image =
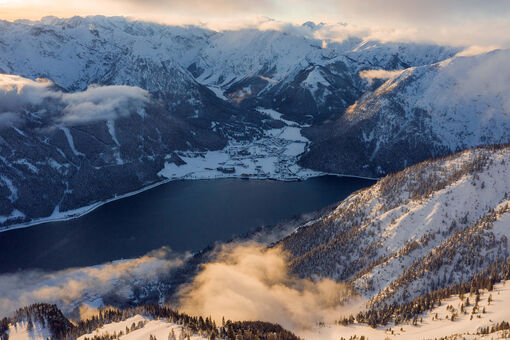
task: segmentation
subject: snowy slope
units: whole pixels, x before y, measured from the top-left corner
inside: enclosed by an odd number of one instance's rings
[[[366,83],[359,78],[358,72],[367,68],[398,69],[429,64],[443,60],[452,56],[457,52],[458,48],[429,45],[384,43],[351,38],[341,42],[324,41],[314,38],[315,27],[304,25],[293,30],[266,30],[248,29],[220,32],[211,37],[211,43],[205,47],[188,68],[200,83],[219,87],[227,97],[236,102],[251,107],[258,105],[272,108],[285,114],[287,118],[304,122],[320,121],[340,114],[366,90]]]
[[[29,327],[27,322],[19,322],[14,325],[10,325],[9,330],[9,339],[14,340],[45,340],[51,338],[51,334],[48,329],[39,323],[33,324]]]
[[[294,29],[246,29],[217,32],[198,27],[179,27],[132,21],[124,18],[95,16],[64,19],[50,17],[37,21],[0,22],[0,72],[8,74],[0,76],[0,95],[7,94],[0,102],[0,217],[0,226],[36,223],[44,220],[65,218],[107,201],[172,178],[199,178],[225,176],[216,168],[233,165],[237,152],[252,153],[236,168],[237,176],[286,179],[305,178],[317,173],[296,165],[302,154],[308,153],[309,142],[318,143],[313,138],[303,139],[299,130],[310,124],[338,117],[371,86],[358,75],[364,69],[401,69],[426,65],[452,57],[460,48],[408,43],[386,43],[349,38],[341,42],[315,39],[314,33],[318,26],[308,24]],[[112,87],[127,92],[146,91],[146,100],[140,105],[119,106],[116,94],[104,103],[97,96],[112,92]],[[39,100],[12,108],[24,96],[32,99],[30,90],[11,91],[13,85],[3,80],[18,75],[17,82],[37,88]],[[63,104],[64,98],[87,98],[92,91],[95,97],[84,102]],[[320,163],[316,162],[305,167],[319,169]],[[276,119],[266,112],[277,112],[281,117]],[[80,110],[80,115],[68,115],[71,110]],[[49,81],[33,81],[42,77]]]
[[[34,304],[15,311],[13,316],[1,320],[0,327],[0,336],[4,339],[24,340],[33,339],[78,339],[82,340],[98,338],[103,339],[157,339],[180,340],[223,339],[227,340],[242,339],[278,339],[299,340],[295,335],[276,324],[257,321],[232,321],[223,319],[219,326],[209,317],[194,316],[178,312],[165,306],[149,305],[132,308],[115,309],[109,308],[98,310],[85,310],[71,322],[62,313],[55,305],[41,304]]]
[[[144,340],[149,339],[151,335],[156,337],[158,339],[171,339],[169,335],[174,334],[176,339],[185,339],[185,336],[190,335],[190,340],[207,340],[207,337],[203,337],[199,335],[190,334],[180,325],[162,320],[156,320],[138,315],[137,315],[122,321],[109,324],[97,329],[91,333],[80,336],[77,340],[91,339],[95,336],[104,336],[118,334],[123,331],[123,335],[119,336],[119,339],[128,340]],[[126,328],[130,328],[133,323],[138,326],[141,322],[143,326],[126,334]]]
[[[307,136],[316,142],[302,164],[309,167],[326,171],[358,174],[362,172],[376,176],[403,169],[407,166],[428,158],[449,154],[466,148],[481,145],[510,142],[510,102],[506,95],[510,90],[510,75],[509,71],[510,50],[500,50],[473,56],[457,56],[431,65],[409,68],[389,80],[373,91],[365,94],[336,122],[322,126],[308,132]]]
[[[386,177],[373,186],[352,195],[338,206],[335,211],[313,223],[298,229],[295,233],[282,240],[282,245],[294,255],[291,265],[294,272],[302,276],[328,277],[349,282],[373,304],[407,301],[428,291],[469,279],[498,259],[506,259],[509,255],[507,241],[510,235],[510,146],[499,148],[483,148],[466,151],[446,158],[424,162]]]
[[[405,323],[397,326],[391,325],[375,328],[360,324],[356,324],[348,326],[334,325],[328,325],[303,334],[306,339],[319,339],[330,340],[344,338],[348,339],[355,335],[358,337],[363,336],[376,340],[397,339],[435,339],[440,338],[473,340],[478,339],[499,339],[508,338],[510,331],[505,330],[487,334],[480,334],[483,328],[492,327],[502,322],[510,322],[510,311],[507,307],[510,302],[510,282],[507,281],[494,286],[494,290],[490,292],[485,290],[480,292],[479,308],[473,313],[475,296],[467,294],[462,300],[456,295],[442,301],[442,305],[420,315],[420,321],[415,325]],[[461,304],[465,303],[466,296],[470,299],[471,305],[465,308],[466,314],[460,312]],[[456,315],[455,321],[451,321],[452,314]],[[492,301],[488,303],[489,295]]]

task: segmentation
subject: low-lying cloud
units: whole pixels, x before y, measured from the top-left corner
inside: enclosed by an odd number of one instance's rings
[[[96,302],[104,296],[112,294],[120,298],[126,299],[130,297],[137,286],[156,283],[184,262],[185,256],[174,256],[166,247],[157,251],[136,259],[121,261],[90,267],[72,269],[49,273],[37,271],[25,271],[21,273],[7,274],[0,275],[0,317],[10,316],[16,309],[37,302],[55,303],[66,312],[70,312],[84,303],[92,301]]]
[[[176,307],[182,311],[195,315],[210,316],[221,323],[222,317],[233,320],[258,320],[277,323],[298,333],[315,327],[319,322],[331,323],[345,315],[352,314],[364,307],[364,301],[358,297],[344,284],[327,279],[315,280],[299,278],[290,273],[288,264],[289,254],[278,247],[270,248],[254,242],[223,245],[216,250],[210,262],[204,264],[191,283],[184,286],[177,294],[179,303]],[[159,283],[169,278],[175,269],[182,267],[189,255],[175,255],[166,247],[142,257],[89,267],[71,269],[50,273],[35,271],[0,275],[0,318],[11,315],[16,309],[37,302],[54,303],[69,316],[86,317],[97,312],[96,308],[110,301],[129,301],[140,287],[159,287]]]
[[[17,110],[21,107],[27,105],[39,105],[46,99],[60,97],[59,93],[51,89],[53,82],[43,79],[32,80],[16,75],[0,74],[0,112],[5,112]]]
[[[40,105],[47,101],[46,109],[50,108],[54,112],[51,117],[57,124],[72,125],[104,120],[111,120],[128,115],[144,107],[150,100],[150,95],[146,90],[133,86],[123,86],[119,85],[107,86],[91,85],[85,91],[70,93],[65,93],[57,89],[51,81],[44,79],[33,80],[14,75],[0,74],[0,126],[19,124],[23,119],[23,110],[38,110]]]
[[[1,113],[0,114],[0,128],[4,127],[15,126],[16,126],[22,123],[22,119],[21,118],[18,114],[11,112],[3,112]]]
[[[365,79],[370,83],[375,79],[381,79],[383,80],[392,78],[399,75],[404,71],[402,70],[393,70],[389,71],[385,70],[364,70],[359,73],[360,78]]]
[[[204,265],[201,271],[190,285],[180,290],[180,309],[191,314],[210,316],[219,321],[223,317],[234,320],[260,320],[278,323],[287,328],[297,331],[312,327],[321,322],[332,322],[339,319],[342,314],[348,314],[355,311],[362,305],[361,300],[353,295],[346,285],[327,279],[316,281],[297,278],[288,271],[288,254],[280,248],[269,248],[251,243],[235,245],[226,245],[218,251],[215,261]]]
[[[63,110],[62,122],[66,124],[77,124],[100,120],[112,120],[129,114],[142,108],[149,100],[149,92],[138,87],[121,85],[109,86],[105,86],[91,85],[85,91],[74,93],[66,93],[62,94],[62,102],[66,104]]]

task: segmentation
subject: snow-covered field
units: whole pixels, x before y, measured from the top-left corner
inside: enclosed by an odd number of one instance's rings
[[[36,323],[29,329],[27,322],[22,322],[15,325],[11,325],[9,329],[9,339],[14,340],[45,340],[51,338],[51,334],[47,328],[41,326],[40,324]]]
[[[259,109],[263,113],[283,122],[287,125],[279,129],[267,130],[265,136],[259,139],[247,142],[243,141],[231,141],[227,147],[220,151],[196,152],[178,152],[179,157],[185,161],[185,165],[177,165],[173,163],[166,163],[164,169],[159,172],[160,176],[170,179],[206,179],[232,177],[263,179],[267,178],[281,180],[291,180],[302,179],[322,175],[322,173],[300,167],[296,164],[300,156],[308,146],[309,142],[301,133],[302,126],[290,121],[281,119],[281,114],[273,110]]]
[[[94,332],[80,336],[77,340],[84,340],[95,336],[118,335],[122,332],[118,339],[129,340],[144,340],[149,339],[151,335],[157,339],[172,339],[169,335],[173,333],[176,339],[185,339],[180,337],[183,330],[182,326],[163,320],[154,320],[140,315],[136,315],[123,321],[109,324],[95,330]],[[27,322],[23,322],[11,326],[9,330],[9,340],[45,340],[52,337],[49,330],[39,324],[35,324],[33,328],[29,331]],[[189,340],[206,340],[208,339],[198,335],[190,335]],[[125,331],[129,328],[129,332]],[[133,323],[135,326],[132,328]]]
[[[137,315],[124,321],[106,325],[89,334],[84,335],[78,338],[78,340],[84,340],[87,338],[91,338],[95,336],[101,336],[117,334],[123,331],[123,335],[119,337],[119,339],[128,340],[144,340],[149,339],[151,335],[159,339],[172,339],[168,336],[173,332],[175,339],[181,339],[181,332],[183,332],[183,328],[179,325],[163,320],[155,320],[138,315]],[[136,325],[143,324],[143,326],[126,334],[126,328],[130,328],[134,323]],[[198,335],[190,335],[190,340],[206,340],[208,339]]]
[[[353,336],[364,336],[371,340],[404,339],[432,339],[447,337],[470,340],[479,339],[499,339],[503,332],[495,333],[484,336],[475,334],[483,327],[491,327],[501,322],[510,320],[510,280],[494,286],[494,291],[480,291],[479,309],[472,315],[472,311],[475,304],[475,295],[465,295],[463,301],[456,295],[442,301],[442,305],[422,315],[417,325],[406,323],[396,326],[392,324],[385,327],[372,328],[366,325],[355,324],[350,326],[327,325],[301,334],[305,339],[337,340],[343,337],[348,339]],[[460,307],[467,297],[470,301],[470,305],[465,308],[465,313],[460,313]],[[456,314],[455,321],[451,321],[452,313]],[[493,301],[488,303],[489,295]]]

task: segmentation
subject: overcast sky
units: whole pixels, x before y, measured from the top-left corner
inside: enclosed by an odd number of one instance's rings
[[[355,33],[388,40],[405,40],[430,41],[455,44],[510,47],[510,0],[319,0],[155,0],[0,0],[0,17],[9,20],[21,18],[38,19],[43,16],[50,15],[65,17],[76,15],[117,15],[172,24],[201,24],[216,29],[232,28],[247,25],[252,25],[266,17],[272,18],[278,21],[297,24],[310,20],[316,22],[326,22],[331,24],[348,23],[345,29]]]

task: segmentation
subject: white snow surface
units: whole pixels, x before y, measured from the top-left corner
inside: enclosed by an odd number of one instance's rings
[[[248,142],[232,140],[226,148],[218,151],[196,152],[178,152],[179,157],[187,164],[181,165],[167,162],[164,168],[159,172],[160,176],[170,179],[202,179],[234,177],[261,179],[269,178],[283,180],[305,179],[311,177],[321,175],[322,173],[300,167],[296,164],[299,157],[308,147],[309,142],[301,133],[302,126],[296,123],[281,119],[281,114],[273,110],[259,108],[259,112],[276,117],[286,123],[291,124],[279,129],[267,130],[265,136],[260,139]],[[236,171],[228,173],[220,170],[229,168]]]
[[[77,150],[75,146],[73,137],[69,129],[69,128],[61,126],[60,128],[64,133],[67,140],[70,148],[74,155],[75,154],[77,156],[85,156],[85,155]]]
[[[171,332],[173,330],[177,340],[183,330],[182,326],[172,323],[162,319],[151,319],[140,315],[136,315],[130,318],[129,318],[124,321],[108,324],[98,329],[91,333],[80,336],[77,340],[83,340],[86,338],[91,338],[94,336],[109,335],[113,335],[114,332],[118,334],[121,330],[124,334],[118,338],[120,339],[125,340],[145,340],[150,338],[150,335],[154,336],[158,339],[162,339],[164,340],[168,339]],[[133,323],[137,324],[141,322],[145,323],[144,327],[137,329],[126,334],[126,327],[130,327]],[[191,335],[190,340],[206,340],[208,339],[198,335]]]
[[[33,327],[30,331],[27,326],[29,324],[26,322],[19,322],[14,325],[10,325],[8,333],[9,335],[9,339],[14,340],[45,340],[51,337],[50,331],[37,322],[34,322]]]
[[[332,85],[324,78],[319,69],[315,68],[308,74],[308,75],[304,82],[303,81],[302,86],[304,86],[308,88],[314,93],[319,89],[319,84],[326,87]]]
[[[438,339],[444,337],[453,337],[450,339],[464,339],[468,340],[483,339],[502,339],[503,332],[489,334],[484,336],[476,333],[483,327],[492,326],[503,321],[509,322],[510,318],[510,280],[496,285],[492,291],[481,290],[479,309],[470,321],[475,296],[466,294],[463,301],[456,295],[442,301],[441,305],[419,316],[424,320],[416,325],[405,323],[396,326],[392,324],[385,327],[372,328],[362,324],[355,324],[348,326],[327,325],[301,334],[305,339],[337,340],[343,337],[348,339],[353,336],[364,336],[371,340],[404,339]],[[471,305],[466,308],[467,314],[460,313],[460,304],[465,301],[466,296],[470,299]],[[452,312],[446,309],[450,304],[455,310],[457,317],[455,321],[451,321]],[[492,295],[492,303],[488,303],[488,296]],[[482,313],[484,307],[486,312]]]
[[[371,93],[367,93],[347,110],[345,118],[347,124],[355,124],[363,120],[374,120],[374,127],[360,131],[366,141],[366,135],[377,138],[374,155],[380,145],[390,145],[399,139],[412,140],[412,135],[417,129],[435,146],[447,148],[452,152],[480,145],[506,143],[510,141],[510,100],[507,95],[510,91],[510,50],[499,50],[484,54],[472,56],[456,56],[434,64],[418,67],[412,67],[393,77]]]

